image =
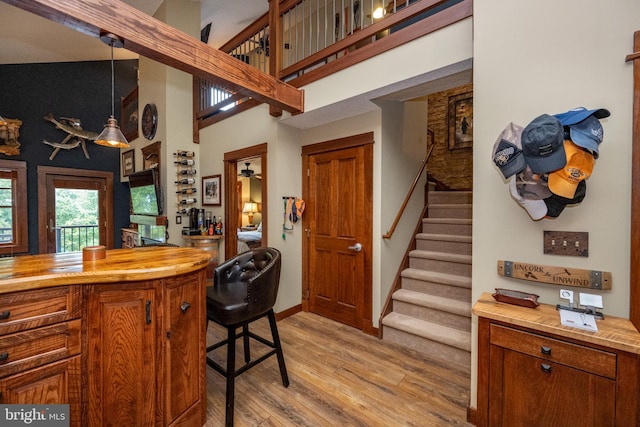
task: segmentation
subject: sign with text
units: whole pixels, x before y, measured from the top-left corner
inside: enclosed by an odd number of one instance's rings
[[[69,404],[0,404],[0,426],[6,427],[21,426],[52,427],[69,427],[70,421]]]
[[[593,289],[610,290],[612,286],[612,276],[610,272],[580,269],[564,267],[541,265],[511,261],[499,260],[497,264],[498,271],[498,275],[508,277],[558,285]]]

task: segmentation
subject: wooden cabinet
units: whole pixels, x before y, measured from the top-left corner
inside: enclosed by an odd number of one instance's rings
[[[535,310],[495,302],[488,293],[474,305],[474,313],[478,315],[478,379],[477,426],[538,426],[556,426],[565,424],[585,426],[636,426],[640,419],[638,413],[638,386],[640,377],[638,352],[640,340],[637,332],[625,319],[609,318],[598,322],[599,330],[596,334],[562,326],[557,312],[553,306],[542,305]],[[626,333],[629,339],[623,345],[619,341]]]
[[[209,253],[210,259],[207,268],[207,279],[213,279],[213,272],[219,264],[219,242],[225,237],[222,235],[183,235],[182,238],[185,242],[185,246],[203,250]]]
[[[120,285],[93,285],[89,293],[88,314],[88,395],[89,425],[151,425],[157,423],[164,425],[202,425],[205,421],[203,406],[205,395],[204,379],[205,359],[204,351],[205,327],[203,311],[198,308],[204,306],[204,271],[137,284],[131,283]]]
[[[8,293],[0,295],[0,404],[70,404],[71,426],[80,426],[82,406],[81,401],[81,305],[82,301],[79,286],[65,286],[48,289]]]

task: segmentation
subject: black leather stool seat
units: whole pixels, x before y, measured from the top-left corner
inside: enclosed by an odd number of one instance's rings
[[[222,346],[227,345],[227,359],[225,368],[207,356],[207,364],[226,377],[226,409],[225,422],[226,426],[233,426],[234,408],[234,378],[273,355],[277,356],[283,386],[288,388],[289,382],[273,309],[278,292],[281,263],[281,254],[277,249],[262,247],[242,253],[218,266],[214,272],[214,286],[207,288],[207,321],[215,322],[227,329],[227,338],[207,347],[207,353]],[[249,331],[249,324],[263,317],[268,317],[273,342],[268,340]],[[250,337],[273,349],[255,360],[251,360],[250,349]],[[236,338],[242,338],[244,346],[244,365],[236,369],[235,364]],[[236,333],[237,328],[242,328],[242,332]]]

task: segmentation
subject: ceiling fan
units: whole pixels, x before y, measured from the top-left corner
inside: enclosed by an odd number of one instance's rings
[[[246,165],[246,169],[242,169],[238,175],[239,176],[250,178],[250,177],[254,177],[258,179],[261,179],[261,175],[256,175],[254,171],[255,170],[249,169],[250,165],[250,162],[246,162],[245,165]]]

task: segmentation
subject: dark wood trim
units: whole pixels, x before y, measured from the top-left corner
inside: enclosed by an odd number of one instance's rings
[[[629,297],[630,315],[630,320],[638,330],[640,327],[640,60],[634,60],[633,65],[633,113],[632,136],[632,181],[631,204],[630,280],[630,293]],[[640,51],[640,31],[634,32],[634,52]]]
[[[237,253],[237,235],[236,231],[238,227],[236,205],[237,207],[237,196],[235,187],[238,171],[237,166],[237,162],[244,159],[254,157],[260,157],[261,161],[262,189],[262,202],[261,206],[262,226],[262,246],[268,246],[268,232],[269,228],[268,211],[268,188],[267,143],[262,143],[257,145],[243,148],[229,152],[225,152],[223,156],[225,183],[224,208],[226,220],[225,239],[225,258],[228,259]]]
[[[105,241],[103,244],[109,249],[114,249],[113,190],[113,173],[104,171],[88,170],[68,168],[44,166],[37,166],[38,200],[38,235],[39,253],[47,253],[47,205],[46,201],[47,197],[47,177],[51,175],[57,175],[61,177],[80,178],[104,179],[105,183],[105,200],[103,201],[105,205]]]
[[[277,321],[280,321],[302,311],[302,307],[301,304],[299,304],[292,307],[281,312],[276,313],[275,316]]]
[[[11,172],[12,178],[12,192],[15,197],[12,208],[13,230],[13,244],[2,245],[0,248],[0,254],[5,255],[24,254],[29,252],[28,231],[28,217],[27,213],[28,209],[27,194],[27,162],[23,161],[0,159],[0,166],[3,170]]]
[[[374,142],[373,136],[374,136],[373,132],[368,132],[357,135],[327,141],[303,146],[302,149],[302,155],[309,155],[355,147],[367,144],[373,144]],[[302,171],[306,174],[306,169]]]
[[[81,0],[1,0],[7,3],[98,39],[102,30],[121,36],[126,49],[171,67],[214,82],[234,92],[239,92],[263,102],[276,106],[292,113],[303,112],[303,95],[302,91],[263,72],[160,21],[119,0],[97,0],[89,2]]]
[[[476,408],[469,406],[467,408],[467,422],[475,426],[477,422],[477,412]]]

